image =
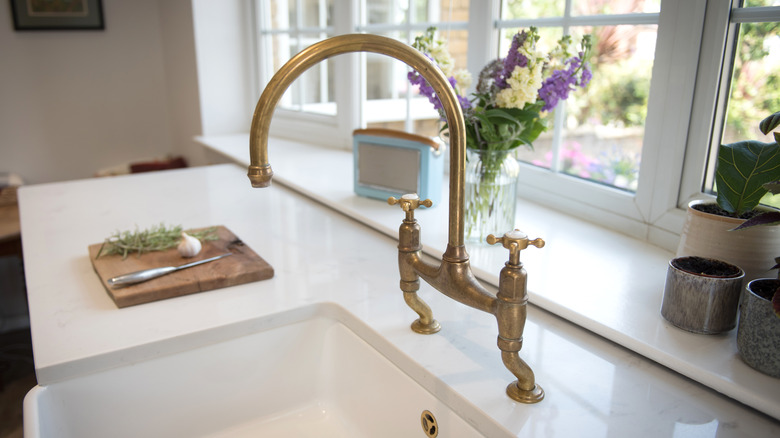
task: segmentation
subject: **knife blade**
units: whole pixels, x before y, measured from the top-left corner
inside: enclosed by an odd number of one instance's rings
[[[110,286],[116,288],[141,283],[174,272],[210,262],[232,255],[232,253],[226,253],[217,256],[189,263],[177,266],[169,266],[147,269],[121,275],[108,279],[107,282]]]

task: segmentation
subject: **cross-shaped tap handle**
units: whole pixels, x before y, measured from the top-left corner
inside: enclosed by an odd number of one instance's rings
[[[410,213],[421,206],[428,207],[432,207],[432,202],[430,199],[420,200],[418,194],[406,194],[402,195],[400,199],[393,197],[388,198],[388,205],[394,205],[399,204],[403,211]]]
[[[515,265],[519,264],[519,254],[521,250],[525,249],[530,245],[536,246],[538,248],[542,248],[545,244],[544,240],[540,238],[529,240],[525,233],[517,229],[505,233],[503,237],[498,238],[491,234],[487,236],[486,241],[491,245],[501,243],[504,247],[510,251],[510,263]]]

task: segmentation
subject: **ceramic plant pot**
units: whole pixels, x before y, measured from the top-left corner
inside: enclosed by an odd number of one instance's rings
[[[726,217],[700,211],[696,209],[701,204],[713,203],[699,200],[689,203],[676,257],[689,256],[693,255],[725,261],[740,267],[745,271],[745,284],[756,278],[762,278],[772,275],[770,270],[777,255],[777,250],[780,246],[780,227],[756,227],[735,231],[728,231],[745,222],[741,219]]]
[[[772,294],[780,285],[780,280],[774,279],[760,279],[750,282],[745,290],[740,308],[740,319],[737,334],[737,345],[739,353],[744,362],[760,372],[771,376],[780,378],[780,318],[774,313],[770,299]]]
[[[669,262],[661,311],[662,316],[673,325],[691,332],[705,334],[716,334],[728,331],[735,327],[738,307],[745,274],[743,270],[736,266],[723,261],[693,256],[674,258]]]

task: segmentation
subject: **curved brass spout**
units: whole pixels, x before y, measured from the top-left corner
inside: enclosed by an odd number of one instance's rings
[[[278,102],[291,83],[305,71],[314,65],[332,56],[354,52],[370,52],[387,55],[402,61],[421,74],[433,88],[441,102],[449,128],[451,149],[450,164],[449,209],[449,246],[454,247],[463,247],[464,239],[464,200],[465,162],[466,147],[463,115],[457,98],[444,74],[427,57],[408,45],[386,37],[368,34],[349,34],[330,38],[308,47],[292,58],[275,74],[266,87],[256,106],[250,132],[250,164],[248,175],[254,187],[265,187],[269,185],[273,174],[269,163],[267,149],[268,134],[272,115]],[[459,258],[468,257],[459,253],[465,251],[456,251],[452,257]]]

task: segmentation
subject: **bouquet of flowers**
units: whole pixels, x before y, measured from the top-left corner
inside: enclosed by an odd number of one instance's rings
[[[443,41],[435,37],[436,28],[432,27],[414,40],[413,47],[425,54],[437,64],[449,79],[460,101],[466,124],[467,148],[482,150],[510,150],[522,145],[530,146],[547,127],[541,118],[543,112],[550,112],[575,89],[586,87],[592,77],[588,62],[591,51],[591,35],[585,35],[581,40],[579,49],[575,55],[571,36],[567,35],[560,39],[556,48],[546,55],[537,50],[536,45],[540,37],[535,26],[515,34],[506,57],[497,59],[487,64],[479,74],[476,90],[471,100],[464,96],[465,90],[471,85],[472,79],[468,71],[454,69],[454,63]],[[436,109],[441,111],[441,103],[432,88],[419,73],[413,71],[408,74],[409,82],[419,87],[420,93],[427,97]]]
[[[516,180],[519,170],[516,160],[507,158],[510,151],[522,145],[533,146],[533,142],[547,127],[542,114],[553,110],[561,100],[566,100],[571,92],[586,86],[592,77],[588,61],[592,48],[591,35],[584,35],[575,54],[571,35],[562,37],[555,48],[546,55],[537,50],[536,44],[540,38],[536,27],[514,34],[507,56],[488,63],[479,74],[476,90],[471,99],[464,96],[465,90],[471,86],[471,76],[466,70],[454,70],[454,62],[443,41],[435,38],[436,28],[431,28],[415,39],[413,46],[436,63],[448,78],[459,100],[464,115],[467,148],[479,154],[478,162],[469,161],[466,180],[466,234],[470,240],[483,240],[488,233],[500,235],[513,228],[516,199]],[[443,118],[441,103],[432,88],[418,72],[412,71],[407,75],[410,83],[419,87],[420,93],[427,97]]]

